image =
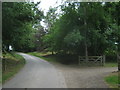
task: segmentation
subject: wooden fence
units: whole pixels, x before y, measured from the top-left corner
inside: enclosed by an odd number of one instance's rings
[[[79,56],[79,65],[84,64],[82,63],[87,64],[98,64],[104,66],[105,62],[105,55],[101,56],[88,56],[86,61],[86,57],[84,56]]]

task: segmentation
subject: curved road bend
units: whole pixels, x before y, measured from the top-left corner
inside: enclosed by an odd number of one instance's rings
[[[56,70],[54,66],[48,62],[41,59],[37,57],[29,55],[22,53],[18,53],[21,55],[25,58],[26,62],[26,64],[13,78],[6,82],[3,86],[3,88],[66,88],[65,80],[63,76],[62,77],[62,73],[57,70]]]

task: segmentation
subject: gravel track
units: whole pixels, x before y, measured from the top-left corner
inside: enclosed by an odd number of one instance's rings
[[[110,74],[114,71],[116,71],[119,69],[116,67],[82,67],[74,65],[66,65],[55,63],[53,63],[56,67],[57,68],[59,69],[59,72],[62,72],[65,78],[66,83],[68,88],[109,88],[109,86],[105,83],[104,78],[106,76]]]

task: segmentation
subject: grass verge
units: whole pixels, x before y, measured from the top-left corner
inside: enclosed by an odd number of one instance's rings
[[[77,64],[75,63],[78,62],[77,58],[74,58],[77,56],[67,55],[56,55],[55,53],[53,56],[51,52],[32,52],[28,53],[28,54],[39,57],[47,61],[52,62],[64,64]],[[77,62],[75,62],[75,61],[76,61]]]
[[[4,58],[2,59],[6,61],[4,62],[3,60],[2,64],[3,62],[2,75],[2,83],[5,83],[6,80],[8,80],[13,76],[23,67],[25,63],[25,59],[21,56],[13,52],[11,53],[9,53],[3,54]]]
[[[105,67],[118,67],[118,63],[116,62],[106,62],[105,65]]]
[[[112,74],[106,77],[105,76],[105,80],[108,84],[110,88],[118,88],[118,82],[120,85],[120,80],[118,78],[118,73],[112,73]]]
[[[58,62],[57,59],[59,59],[55,56],[50,54],[53,54],[50,52],[44,52],[46,53],[42,52],[28,52],[30,53],[26,53],[37,57],[38,57],[50,62]]]
[[[75,56],[71,57],[72,56],[62,56],[52,55],[52,53],[50,52],[29,52],[28,54],[39,57],[50,62],[53,62],[64,63],[72,61],[72,64],[76,59],[76,62],[74,63],[78,64],[78,58],[75,58]],[[118,63],[116,62],[106,62],[104,66],[105,67],[118,67]]]

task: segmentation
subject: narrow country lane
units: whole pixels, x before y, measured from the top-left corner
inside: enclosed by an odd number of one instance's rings
[[[53,65],[48,62],[41,59],[37,57],[29,55],[22,53],[18,53],[21,55],[25,58],[26,62],[26,65],[12,78],[3,85],[3,88],[66,88],[65,80],[61,72],[60,72],[56,69],[55,68]]]

